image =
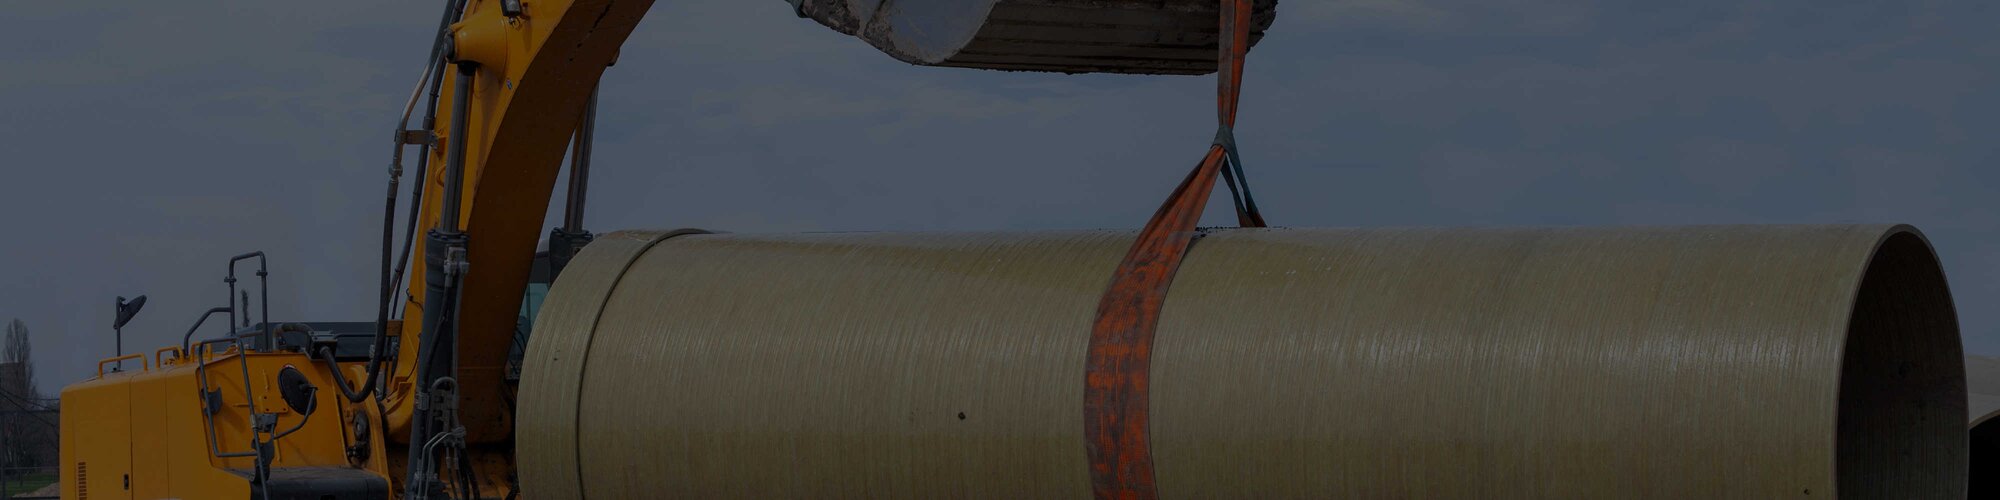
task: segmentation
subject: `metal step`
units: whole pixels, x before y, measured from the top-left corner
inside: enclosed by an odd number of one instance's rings
[[[911,64],[1005,70],[1076,73],[1203,74],[1215,72],[1220,0],[799,0],[800,13],[838,31],[857,36],[890,55]],[[1255,0],[1251,39],[1253,46],[1275,20],[1277,0]]]

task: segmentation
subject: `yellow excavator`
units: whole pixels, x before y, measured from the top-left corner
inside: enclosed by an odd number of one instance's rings
[[[566,491],[542,491],[517,473],[517,459],[544,451],[522,447],[516,437],[522,363],[539,305],[564,293],[547,287],[595,237],[582,226],[598,81],[651,5],[652,0],[446,0],[426,65],[396,128],[382,230],[381,299],[373,322],[286,322],[268,318],[268,303],[249,304],[250,277],[260,290],[271,269],[260,251],[228,259],[220,305],[199,316],[178,344],[101,361],[96,376],[62,391],[61,496],[66,499],[231,499],[526,498],[579,496]],[[921,65],[1061,73],[1206,74],[1218,71],[1218,18],[1227,0],[789,0],[792,13],[857,38],[900,60]],[[563,224],[537,241],[566,156],[569,164]],[[1258,39],[1276,16],[1276,0],[1245,1],[1253,10],[1248,38]],[[417,149],[411,203],[398,203],[406,149]]]

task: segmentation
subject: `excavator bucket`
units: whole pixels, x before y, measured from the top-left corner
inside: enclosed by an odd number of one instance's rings
[[[1216,71],[1220,0],[791,0],[801,16],[864,40],[889,55],[912,64],[1004,70],[1074,73],[1205,74]],[[1276,18],[1276,0],[1255,0],[1250,41],[1254,45]]]

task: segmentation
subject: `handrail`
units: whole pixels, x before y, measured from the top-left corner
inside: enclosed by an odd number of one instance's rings
[[[159,366],[163,368],[166,366],[166,359],[160,355],[170,352],[174,354],[173,360],[177,363],[185,356],[179,347],[172,346],[168,346],[156,350],[154,353],[154,366]]]
[[[189,328],[183,339],[182,351],[190,353],[194,352],[191,341],[194,334],[207,319],[215,314],[227,312],[233,314],[234,309],[226,307],[216,307],[208,310]],[[232,325],[226,325],[226,331],[234,327]]]
[[[97,366],[97,376],[102,377],[105,373],[104,368],[109,364],[125,360],[134,359],[140,360],[142,364],[142,371],[149,371],[150,367],[147,363],[144,354],[136,354],[136,353],[100,360]]]
[[[235,292],[235,284],[237,280],[235,272],[237,263],[254,258],[259,261],[256,275],[259,280],[261,317],[263,336],[259,349],[270,349],[273,344],[274,333],[269,322],[268,293],[268,262],[265,253],[261,251],[255,251],[232,257],[229,261],[228,270],[225,281],[229,286],[230,292],[229,303],[234,304],[236,299]],[[236,318],[234,308],[231,308],[231,330],[236,328],[234,322]],[[250,314],[246,307],[243,313],[243,319],[247,322]]]
[[[210,339],[202,343],[195,344],[193,349],[186,352],[190,359],[197,362],[206,363],[210,361],[215,357],[231,355],[234,351],[229,350],[217,351],[211,348],[205,347],[209,344],[219,343],[231,340],[236,340],[240,341],[242,339],[220,338],[215,339]],[[237,347],[231,346],[231,350]]]
[[[205,422],[204,428],[209,447],[213,456],[221,458],[244,457],[261,457],[262,439],[255,427],[257,415],[254,396],[251,392],[251,387],[247,365],[248,351],[241,348],[241,339],[234,336],[204,340],[193,345],[200,354],[195,356],[197,377],[204,405],[202,411]],[[211,406],[220,407],[220,400],[212,403],[206,400],[211,396],[206,374],[206,356],[211,350],[208,346],[220,343],[235,343],[239,350],[237,354],[242,368],[246,403],[249,407],[249,412],[246,422],[252,426],[253,444],[251,452],[223,452],[217,441],[214,414],[209,411]],[[220,398],[219,389],[214,396]]]

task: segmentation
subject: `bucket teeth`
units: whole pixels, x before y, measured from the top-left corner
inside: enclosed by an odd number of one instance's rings
[[[1215,72],[1220,0],[901,0],[801,0],[800,13],[836,30],[856,36],[892,56],[912,64],[1004,70],[1075,73],[1204,74]],[[1276,18],[1276,0],[1255,0],[1250,39],[1254,45]]]

